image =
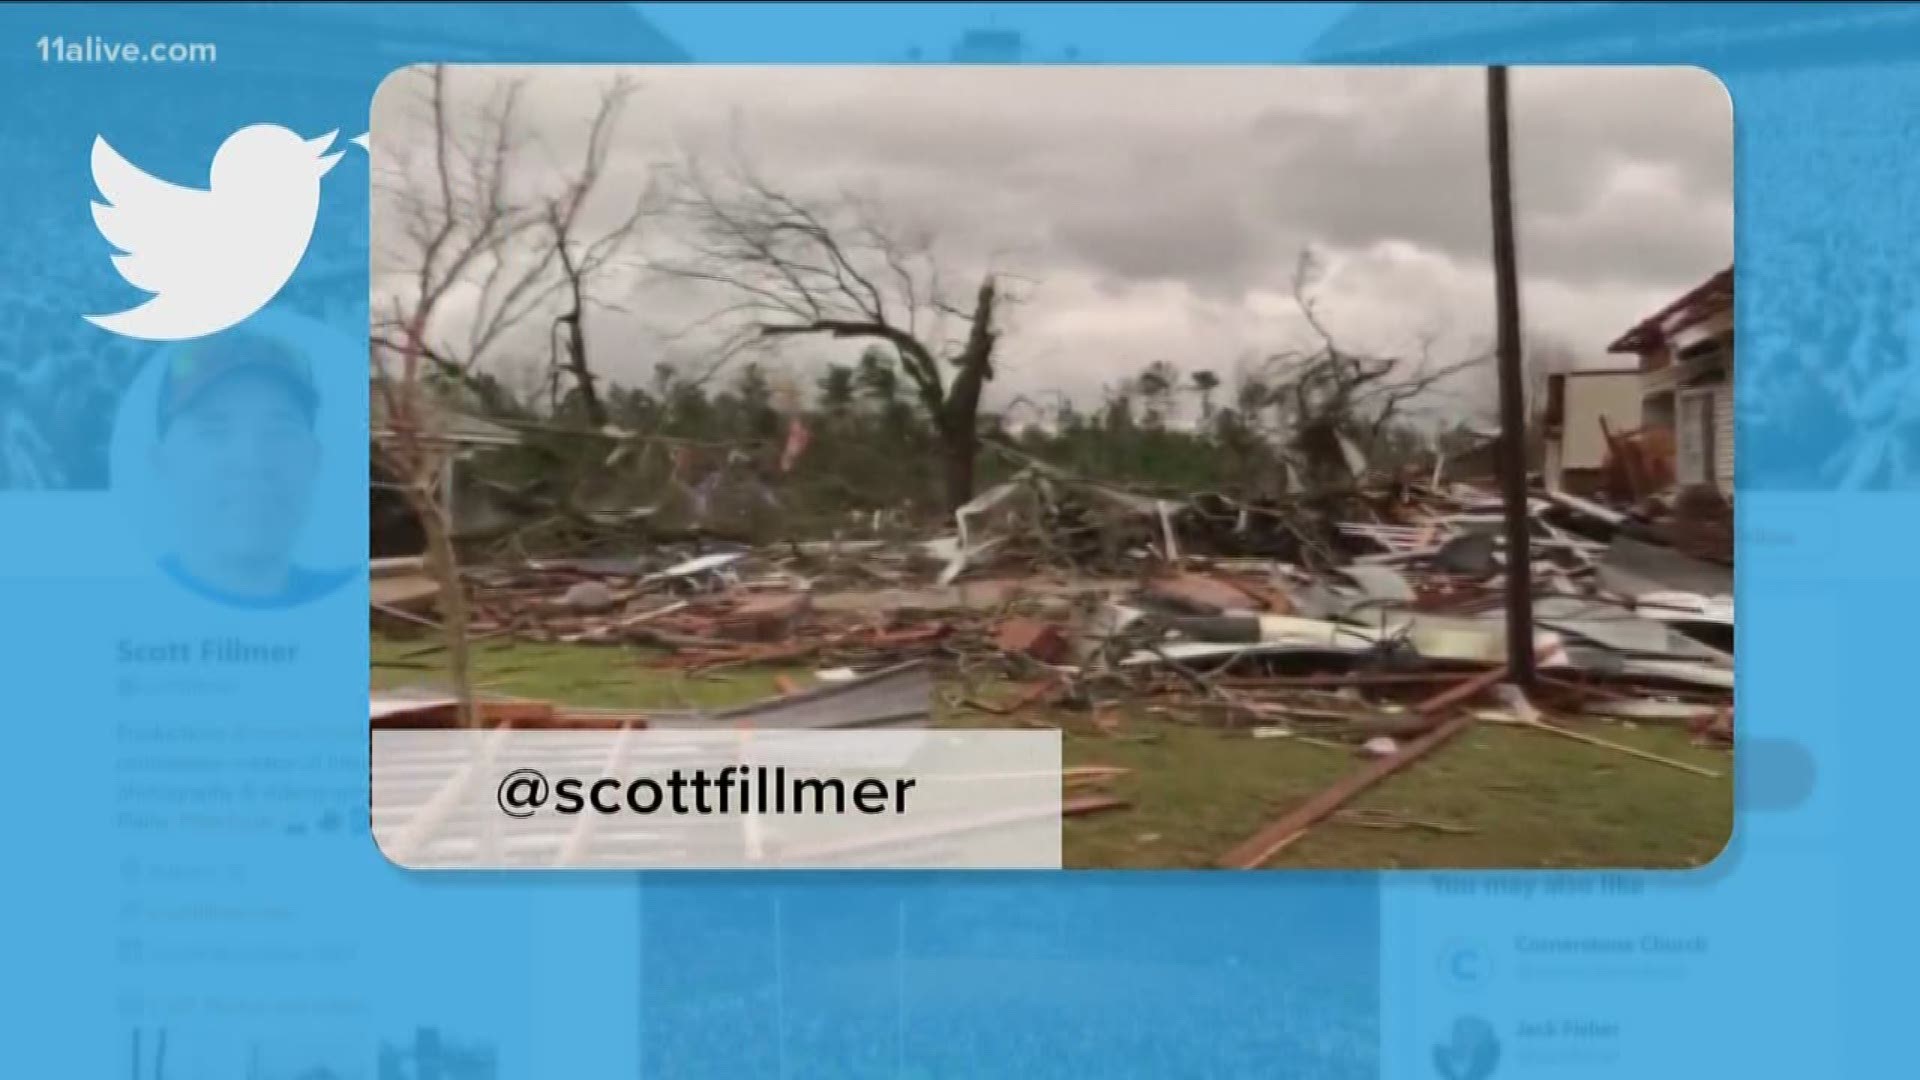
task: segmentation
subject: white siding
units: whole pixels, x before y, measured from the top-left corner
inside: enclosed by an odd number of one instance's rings
[[[1734,394],[1731,380],[1717,386],[1714,393],[1714,451],[1715,483],[1719,490],[1730,498],[1734,493]]]
[[[1680,487],[1687,488],[1710,483],[1711,417],[1711,391],[1704,389],[1687,389],[1676,394],[1675,445],[1675,480]]]
[[[1709,482],[1718,490],[1731,497],[1733,490],[1734,459],[1733,434],[1733,391],[1730,383],[1722,382],[1712,386],[1681,391],[1678,397],[1675,430],[1676,458],[1676,481],[1683,486]]]

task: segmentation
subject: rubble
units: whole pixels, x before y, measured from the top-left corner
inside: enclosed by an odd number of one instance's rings
[[[615,606],[615,597],[611,590],[602,581],[591,580],[574,583],[560,599],[560,605],[570,611],[587,614],[603,612]]]
[[[681,710],[624,711],[569,708],[544,701],[491,697],[476,702],[482,726],[491,728],[579,730],[645,728],[743,728],[779,730],[924,726],[929,718],[931,678],[923,662],[908,662],[849,679],[835,680],[731,709],[711,711]],[[436,690],[417,688],[372,692],[369,715],[374,729],[446,729],[457,725],[457,699]]]
[[[424,558],[372,559],[370,566],[370,602],[376,612],[384,612],[387,617],[405,622],[422,619],[434,610],[438,594],[438,584],[427,574]]]
[[[996,632],[994,642],[999,651],[1011,655],[1021,655],[1049,664],[1058,664],[1066,661],[1069,649],[1068,638],[1061,625],[1020,617],[1004,621]]]
[[[1505,542],[1499,498],[1471,485],[1379,476],[1336,496],[1245,505],[1211,492],[1180,499],[1117,490],[1030,461],[1011,479],[987,490],[953,517],[950,531],[917,537],[804,539],[755,549],[690,543],[619,557],[531,560],[467,570],[473,634],[622,648],[628,662],[697,674],[744,665],[804,665],[818,672],[815,687],[752,706],[734,717],[825,725],[837,709],[852,723],[926,721],[926,707],[852,705],[896,691],[903,671],[959,715],[1051,728],[1071,722],[1110,738],[1124,738],[1124,703],[1236,737],[1278,738],[1366,758],[1361,770],[1220,858],[1219,865],[1262,866],[1356,792],[1417,761],[1474,722],[1506,724],[1582,741],[1597,749],[1709,777],[1723,774],[1567,728],[1565,721],[1683,727],[1702,747],[1732,745],[1733,632],[1730,509],[1698,496],[1617,500],[1540,490],[1530,502],[1534,637],[1540,679],[1524,709],[1487,707],[1505,674]],[[488,724],[637,723],[636,718],[485,702]],[[645,723],[702,723],[715,718],[658,713]],[[404,712],[408,723],[446,722],[448,711]]]
[[[1196,614],[1216,616],[1228,613],[1259,610],[1266,605],[1227,580],[1186,572],[1179,572],[1149,582],[1144,591],[1145,598]]]

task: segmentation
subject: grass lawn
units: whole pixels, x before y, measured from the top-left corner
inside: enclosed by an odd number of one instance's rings
[[[1681,730],[1578,720],[1577,730],[1717,771],[1713,779],[1543,733],[1482,724],[1366,792],[1279,855],[1272,866],[1353,868],[1688,867],[1712,861],[1730,835],[1733,816],[1732,755],[1694,746]],[[1100,731],[1086,714],[1062,712],[1049,717],[1063,728],[1066,764],[1125,766],[1133,771],[1101,789],[1129,799],[1129,808],[1067,819],[1064,840],[1068,866],[1125,868],[1203,867],[1264,825],[1363,763],[1343,749],[1186,724],[1144,708],[1124,712],[1117,731]],[[775,694],[780,674],[807,686],[810,668],[755,668],[696,678],[646,665],[637,651],[606,647],[481,642],[475,649],[476,677],[482,691],[549,699],[575,705],[635,708],[723,707]],[[403,660],[423,668],[374,667],[376,688],[436,682],[444,653]],[[935,715],[942,726],[1003,726],[1014,721],[941,704]],[[1370,812],[1467,831],[1444,832],[1418,827],[1377,828],[1353,820]],[[375,663],[420,650],[424,642],[374,637]]]

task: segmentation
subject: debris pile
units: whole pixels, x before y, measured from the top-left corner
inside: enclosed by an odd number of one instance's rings
[[[1333,496],[1253,505],[1210,494],[1174,500],[1080,480],[1036,463],[962,507],[949,534],[927,539],[794,542],[765,548],[653,551],[642,557],[536,561],[468,570],[475,635],[633,647],[631,662],[702,672],[743,665],[806,665],[830,674],[937,669],[940,703],[958,715],[1045,727],[1084,723],[1093,733],[1123,737],[1122,705],[1222,731],[1224,737],[1284,738],[1350,753],[1360,762],[1346,778],[1220,858],[1221,865],[1260,866],[1360,791],[1423,757],[1475,722],[1508,724],[1609,748],[1659,766],[1718,774],[1562,725],[1564,717],[1683,728],[1702,746],[1732,745],[1733,632],[1731,507],[1696,493],[1616,505],[1538,489],[1528,505],[1537,683],[1525,697],[1506,684],[1505,522],[1499,497],[1472,486],[1391,478]]]

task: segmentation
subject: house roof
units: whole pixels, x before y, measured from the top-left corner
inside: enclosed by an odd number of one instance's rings
[[[1729,266],[1634,325],[1608,347],[1608,353],[1642,353],[1654,348],[1667,337],[1678,331],[1731,308],[1734,288],[1733,268]]]

